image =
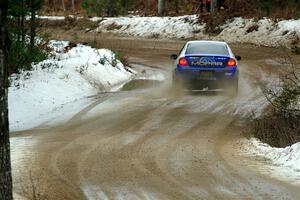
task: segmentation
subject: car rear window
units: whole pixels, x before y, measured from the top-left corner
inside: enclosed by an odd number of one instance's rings
[[[200,42],[202,43],[192,43],[188,45],[187,49],[186,54],[214,54],[225,55],[229,55],[229,53],[227,49],[226,45],[222,44],[212,43],[206,43]]]

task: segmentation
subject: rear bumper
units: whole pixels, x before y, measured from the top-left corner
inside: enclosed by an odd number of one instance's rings
[[[223,81],[232,80],[238,77],[239,72],[236,67],[228,69],[226,68],[215,70],[208,69],[202,70],[189,69],[185,70],[179,69],[175,69],[175,75],[179,77],[179,78],[187,81],[191,80],[196,81],[194,80],[205,81]]]
[[[174,74],[176,81],[183,83],[186,87],[193,89],[195,88],[196,89],[205,87],[214,88],[223,88],[232,86],[234,84],[238,84],[238,80],[239,72],[236,67],[232,69],[228,70],[229,69],[215,70],[181,70],[175,69]]]

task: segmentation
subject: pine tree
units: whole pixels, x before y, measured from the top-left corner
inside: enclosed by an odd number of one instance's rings
[[[37,12],[42,6],[42,0],[29,0],[28,5],[31,17],[30,20],[30,49],[32,54],[33,52],[31,51],[33,51],[35,44],[36,30],[37,26],[37,22],[36,18]]]
[[[45,53],[41,49],[37,48],[35,42],[36,34],[36,30],[38,26],[36,16],[38,11],[42,6],[43,0],[8,0],[8,4],[9,28],[9,33],[11,33],[12,43],[10,50],[11,56],[12,59],[9,60],[10,64],[9,72],[12,73],[17,72],[21,69],[31,69],[31,63],[34,62],[40,61],[46,58]],[[30,16],[29,20],[25,20],[25,16]],[[30,40],[28,44],[28,38],[25,37],[28,36]]]

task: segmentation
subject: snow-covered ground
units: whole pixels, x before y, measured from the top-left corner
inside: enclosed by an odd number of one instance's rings
[[[300,37],[300,20],[284,20],[277,22],[266,18],[258,21],[252,19],[236,18],[219,27],[221,28],[221,33],[216,36],[211,36],[205,33],[204,31],[206,24],[199,23],[196,15],[190,15],[192,16],[170,17],[129,17],[107,18],[102,19],[96,31],[101,32],[111,32],[123,35],[138,37],[142,37],[166,39],[174,38],[181,39],[187,39],[191,38],[200,39],[206,39],[223,40],[232,43],[250,43],[254,44],[275,47],[273,46],[288,45],[292,42],[297,41]],[[94,18],[93,22],[98,18]]]
[[[107,18],[99,23],[99,28],[95,31],[102,32],[112,32],[120,34],[138,37],[163,38],[190,38],[195,36],[194,31],[200,31],[204,29],[204,25],[197,23],[197,18],[196,14],[191,16],[171,17],[127,17]]]
[[[232,22],[228,22],[228,23],[220,27],[222,31],[219,35],[214,38],[224,40],[228,42],[241,43],[251,43],[253,44],[274,47],[284,45],[282,46],[290,45],[291,43],[299,41],[300,37],[300,20],[284,20],[277,22],[272,21],[274,20],[266,19],[262,19],[258,21],[251,19],[235,18]]]
[[[218,28],[222,31],[217,35],[212,36],[204,32],[206,23],[199,23],[198,15],[184,15],[186,16],[172,17],[151,17],[131,16],[107,18],[98,17],[90,18],[91,21],[99,21],[99,25],[95,32],[106,32],[135,37],[165,39],[204,39],[221,40],[232,43],[249,43],[273,47],[280,46],[288,46],[292,43],[296,42],[300,40],[300,19],[294,20],[295,19],[276,21],[266,18],[258,20],[254,19],[247,19],[238,17],[228,21]],[[60,16],[39,16],[40,19],[57,20],[62,20],[66,17]],[[77,17],[78,19],[83,17]]]
[[[288,147],[284,148],[274,148],[254,138],[249,139],[243,139],[237,142],[242,147],[240,153],[247,156],[263,158],[268,161],[269,161],[269,165],[263,166],[260,170],[264,173],[271,175],[277,178],[283,179],[292,183],[296,185],[300,185],[300,142]]]
[[[57,20],[64,20],[65,18],[65,16],[36,16],[40,19],[44,19],[56,21]],[[30,19],[29,16],[28,19]]]
[[[10,127],[11,131],[18,131],[32,128],[47,122],[60,119],[65,120],[75,114],[74,107],[81,108],[87,105],[91,101],[88,97],[101,92],[118,90],[123,84],[131,80],[134,72],[126,67],[117,59],[112,51],[105,49],[96,49],[83,45],[78,45],[67,52],[64,52],[64,47],[68,45],[68,42],[62,41],[50,41],[50,46],[54,49],[49,59],[33,65],[33,71],[24,71],[20,74],[14,74],[10,77],[11,83],[9,90],[9,113]]]

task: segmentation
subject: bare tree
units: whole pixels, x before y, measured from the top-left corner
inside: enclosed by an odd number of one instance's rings
[[[161,16],[165,13],[165,9],[166,1],[164,0],[158,0],[158,15]]]
[[[71,0],[72,5],[71,6],[72,11],[76,10],[75,9],[75,0]]]
[[[62,6],[63,11],[66,11],[65,5],[65,1],[63,0],[61,0]]]
[[[9,40],[6,23],[7,19],[7,0],[0,0],[0,60],[0,118],[0,200],[13,200],[12,191],[12,178],[11,171],[10,152],[9,133],[8,110],[7,94],[8,78],[7,70],[8,66],[8,52],[10,43]]]
[[[174,0],[175,8],[176,13],[178,14],[179,12],[179,0]]]
[[[149,14],[149,10],[150,4],[149,0],[145,0],[144,3],[144,15],[148,16],[147,15]]]

